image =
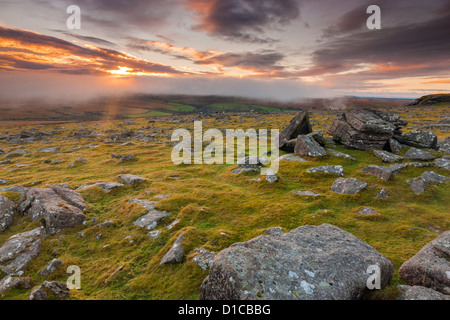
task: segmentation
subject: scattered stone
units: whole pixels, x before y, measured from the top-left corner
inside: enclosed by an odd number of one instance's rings
[[[430,153],[426,151],[415,148],[410,148],[404,155],[405,158],[412,160],[426,161],[430,161],[435,160],[436,157]]]
[[[437,150],[441,153],[449,154],[450,152],[450,137],[447,137],[444,141],[439,147],[439,150]]]
[[[448,295],[450,294],[450,262],[449,258],[450,254],[450,231],[447,231],[438,236],[437,238],[426,245],[414,256],[408,260],[400,267],[399,271],[400,277],[410,285],[427,287]]]
[[[305,191],[299,191],[295,190],[291,192],[297,195],[303,196],[307,196],[316,197],[320,196],[320,194],[315,193],[309,190]]]
[[[103,234],[101,233],[97,235],[96,238],[98,240],[100,240],[103,236]]]
[[[267,174],[269,175],[265,175],[265,180],[270,183],[274,183],[279,181],[279,179],[276,175],[270,174],[271,175]]]
[[[0,294],[1,294],[12,289],[20,288],[23,289],[30,289],[31,287],[31,279],[27,277],[23,278],[19,277],[12,277],[11,275],[7,275],[7,276],[0,280]]]
[[[19,149],[17,150],[11,151],[7,153],[6,152],[5,158],[12,158],[24,156],[25,155],[30,154],[32,153],[28,151],[23,149]]]
[[[361,210],[356,213],[356,215],[379,215],[379,214],[375,209],[368,207],[363,207]]]
[[[355,194],[367,188],[368,184],[357,179],[353,178],[338,178],[333,184],[331,188],[332,191],[342,194]]]
[[[344,176],[344,170],[342,166],[338,165],[324,165],[326,166],[322,166],[310,168],[306,170],[306,172],[311,173],[326,173],[340,176]]]
[[[70,292],[66,284],[60,282],[54,281],[48,282],[50,281],[44,281],[40,286],[35,289],[30,293],[29,300],[49,300],[49,295],[55,295],[59,299],[64,299],[70,297]]]
[[[96,225],[95,224],[94,228],[98,228],[109,227],[114,224],[114,221],[110,220],[107,221]]]
[[[237,167],[240,168],[253,168],[262,167],[262,165],[261,158],[256,156],[249,156],[239,159],[237,162]]]
[[[48,276],[55,272],[58,267],[63,264],[63,262],[57,259],[53,259],[53,260],[49,262],[45,269],[44,269],[38,274],[41,276],[47,277]]]
[[[0,270],[4,273],[10,275],[16,275],[21,276],[31,262],[40,255],[42,242],[44,235],[44,229],[40,227],[29,231],[14,235],[8,239],[6,243],[0,248]]]
[[[10,182],[8,180],[0,179],[0,185],[6,185]]]
[[[119,163],[129,162],[136,159],[136,156],[131,154],[129,155],[125,155],[120,157]]]
[[[181,221],[178,219],[175,220],[170,224],[167,226],[167,229],[170,230],[177,224]]]
[[[146,179],[136,175],[126,174],[121,174],[116,177],[119,181],[120,181],[126,185],[131,185],[135,186],[145,181]]]
[[[81,157],[76,159],[69,165],[69,168],[72,168],[77,166],[83,163],[85,163],[88,161],[85,158]]]
[[[357,159],[352,156],[349,155],[344,153],[339,152],[333,149],[328,148],[328,149],[325,150],[330,153],[333,156],[342,158],[347,159],[353,161],[357,161]]]
[[[38,152],[47,153],[53,153],[61,150],[61,148],[59,147],[49,147],[47,148],[41,148],[37,150]]]
[[[136,199],[132,199],[127,202],[131,203],[135,203],[139,204],[145,208],[145,209],[149,210],[148,213],[138,219],[134,223],[134,225],[150,230],[154,229],[162,220],[171,214],[171,212],[161,211],[154,209],[154,205],[158,202],[145,200]]]
[[[450,178],[447,177],[442,175],[437,174],[433,171],[426,171],[420,176],[419,177],[407,180],[412,190],[415,194],[420,194],[424,193],[429,186],[434,183],[442,184],[442,183],[446,181],[450,181]]]
[[[157,230],[159,231],[152,231],[148,232],[148,234],[147,235],[153,239],[156,239],[160,236],[161,232],[162,231]]]
[[[404,158],[402,157],[386,151],[380,150],[374,150],[373,152],[374,156],[379,158],[382,159],[383,162],[391,163],[392,162],[399,162],[403,160]]]
[[[397,300],[450,300],[450,295],[445,295],[432,289],[420,286],[414,286],[400,285],[396,287],[403,292],[397,297]]]
[[[169,263],[177,263],[182,261],[184,256],[184,249],[182,245],[182,242],[184,238],[184,231],[176,240],[172,247],[169,250],[163,257],[160,263],[160,265],[166,264]]]
[[[216,255],[216,253],[208,251],[202,248],[196,248],[198,249],[194,249],[194,252],[199,254],[192,258],[192,261],[196,263],[198,266],[204,270],[206,270],[211,266],[214,259]]]
[[[297,141],[295,147],[294,152],[302,156],[319,157],[323,157],[328,155],[328,154],[324,148],[317,142],[311,137],[307,135],[300,135],[297,137]]]
[[[236,169],[232,171],[231,170],[231,174],[235,174],[236,175],[247,172],[255,172],[259,173],[260,171],[260,169],[252,168],[238,168]]]
[[[422,130],[415,130],[402,135],[396,135],[395,138],[397,140],[401,143],[410,146],[418,148],[425,148],[436,149],[437,143],[437,137],[434,133]]]
[[[114,189],[121,188],[119,187],[124,187],[124,184],[122,184],[114,182],[100,182],[96,183],[82,186],[76,189],[78,191],[79,191],[96,186],[100,187],[103,191],[107,192],[107,193]]]
[[[385,198],[389,197],[389,195],[386,189],[383,188],[380,192],[376,197],[378,199],[387,199]]]
[[[65,229],[76,227],[85,223],[85,216],[80,208],[77,207],[70,204],[56,193],[53,189],[46,188],[42,189],[33,188],[28,190],[24,197],[20,199],[18,207],[19,211],[24,215],[30,217],[32,221],[41,221],[44,225],[46,233],[53,235]],[[67,189],[63,189],[71,194],[74,192]]]
[[[0,194],[0,231],[4,231],[10,226],[11,226],[14,220],[15,203],[8,198]]]
[[[387,167],[375,165],[371,165],[362,169],[362,172],[368,174],[375,176],[381,179],[386,181],[391,179],[400,169],[402,167]]]
[[[385,287],[392,277],[394,269],[391,262],[366,243],[354,236],[332,225],[325,224],[320,226],[303,226],[289,232],[273,235],[262,235],[243,243],[237,243],[217,254],[211,267],[209,275],[201,285],[200,294],[200,300],[341,300],[360,299],[369,291],[366,284],[369,276],[367,270],[369,266],[376,265],[380,267],[381,273],[381,288]]]
[[[301,111],[292,119],[288,126],[283,129],[279,136],[279,148],[287,152],[293,152],[292,144],[287,145],[288,140],[296,139],[300,135],[308,134],[312,132],[311,125],[309,121],[309,114],[305,111]]]
[[[439,158],[434,161],[435,165],[437,168],[450,170],[450,158],[442,157],[444,158]]]
[[[308,161],[296,155],[292,154],[286,154],[281,156],[275,160],[273,161],[285,161],[300,162],[304,162]]]

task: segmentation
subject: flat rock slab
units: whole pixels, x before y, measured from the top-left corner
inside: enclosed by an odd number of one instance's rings
[[[52,153],[60,151],[62,149],[59,147],[49,147],[47,148],[41,148],[37,150],[38,152],[47,153]]]
[[[85,185],[78,188],[75,190],[79,191],[96,186],[100,187],[103,191],[107,192],[107,193],[114,189],[121,188],[119,187],[124,187],[124,184],[113,182],[97,182],[97,183]]]
[[[262,160],[260,157],[254,156],[249,156],[242,158],[237,161],[237,167],[240,168],[257,168],[263,166]]]
[[[132,185],[134,186],[139,184],[145,181],[146,179],[136,175],[126,174],[121,174],[116,177],[116,178],[124,184],[127,185]]]
[[[292,154],[285,154],[274,160],[275,161],[283,161],[300,162],[305,162],[308,161],[296,155]]]
[[[24,215],[30,217],[32,221],[40,221],[41,217],[45,222],[45,227],[46,233],[53,235],[65,229],[76,227],[85,223],[85,215],[81,209],[71,204],[52,189],[48,188],[41,189],[33,188],[28,190],[25,196],[19,201],[18,210]],[[61,187],[68,196],[77,194],[75,192]],[[78,193],[76,199],[83,199],[78,197]]]
[[[450,181],[450,178],[442,175],[437,174],[433,171],[426,171],[420,176],[416,178],[407,180],[409,184],[412,191],[416,194],[420,194],[424,193],[429,186],[433,184],[441,184],[447,181]]]
[[[339,152],[333,149],[329,148],[327,148],[326,151],[330,153],[332,156],[337,157],[343,158],[346,159],[353,161],[357,161],[357,159],[352,156],[349,155],[341,152]]]
[[[335,175],[340,176],[344,176],[344,170],[342,166],[338,165],[325,165],[327,166],[322,166],[310,168],[306,170],[306,172],[311,173],[326,173]]]
[[[254,172],[259,173],[260,171],[260,169],[258,168],[238,168],[236,169],[232,171],[231,170],[231,174],[233,174],[237,175],[243,173],[250,172]]]
[[[40,227],[23,233],[17,234],[9,238],[7,242],[0,248],[0,271],[9,275],[22,275],[23,273],[31,262],[40,255],[41,251],[42,241],[44,237],[44,229]]]
[[[68,188],[56,185],[53,185],[52,188],[53,191],[64,200],[73,206],[77,207],[78,208],[84,212],[87,208],[84,198],[77,192],[74,191]]]
[[[392,277],[394,269],[392,263],[368,244],[343,230],[331,225],[324,224],[320,226],[302,226],[288,233],[260,236],[243,243],[237,243],[217,254],[210,269],[209,275],[201,285],[200,294],[200,300],[341,300],[360,299],[368,292],[367,281],[370,276],[367,271],[370,266],[377,265],[381,271],[381,286],[385,287]]]
[[[448,295],[450,294],[450,231],[446,231],[425,246],[414,256],[408,260],[400,267],[399,271],[400,277],[410,285],[427,287]]]
[[[14,219],[15,203],[8,198],[2,195],[0,195],[0,231],[4,231],[13,223]]]
[[[370,165],[370,166],[363,168],[362,171],[364,173],[375,176],[381,179],[386,181],[391,179],[394,175],[394,174],[398,173],[401,168],[397,167],[387,167],[375,165]]]
[[[171,212],[161,211],[153,209],[157,202],[153,201],[144,200],[138,199],[132,199],[127,202],[132,203],[136,203],[142,206],[149,211],[148,213],[138,219],[134,223],[134,225],[150,230],[154,229],[162,220],[171,214]]]
[[[411,160],[426,161],[430,161],[435,160],[436,157],[430,153],[426,151],[420,149],[414,148],[410,148],[404,155],[404,157]]]
[[[353,178],[338,178],[333,184],[331,188],[331,190],[337,193],[344,194],[355,194],[367,188],[368,184],[357,179]]]
[[[373,153],[375,157],[379,158],[384,162],[390,163],[393,162],[399,162],[403,160],[404,158],[400,156],[394,154],[387,151],[381,150],[374,150]]]
[[[403,292],[397,297],[397,300],[450,300],[450,295],[445,295],[432,289],[420,286],[413,286],[401,285],[396,287]]]

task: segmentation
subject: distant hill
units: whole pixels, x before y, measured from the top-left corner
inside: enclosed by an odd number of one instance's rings
[[[450,104],[450,94],[432,94],[434,95],[429,95],[423,96],[408,105],[409,106],[426,106],[438,104]]]

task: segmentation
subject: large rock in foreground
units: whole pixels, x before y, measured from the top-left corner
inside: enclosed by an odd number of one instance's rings
[[[53,189],[48,188],[40,189],[34,188],[28,190],[24,198],[22,198],[19,204],[19,209],[22,214],[28,216],[34,221],[39,221],[42,219],[45,225],[46,233],[53,235],[64,229],[76,227],[85,223],[85,216],[80,208],[74,205],[83,199],[78,193],[69,189],[58,188],[58,193]]]
[[[15,206],[14,202],[9,199],[6,197],[0,194],[0,231],[4,231],[13,223],[14,217]]]
[[[380,150],[389,147],[389,141],[395,134],[400,135],[402,127],[408,123],[405,120],[393,114],[382,112],[378,110],[347,110],[341,115],[334,119],[332,125],[328,128],[327,132],[333,136],[333,140],[337,141],[348,147],[363,150]]]
[[[399,272],[402,279],[412,286],[424,286],[448,295],[450,294],[450,231],[445,232],[422,248],[417,254],[407,261],[400,267]]]
[[[332,225],[324,224],[320,226],[302,226],[288,233],[260,236],[243,243],[237,243],[217,254],[211,267],[209,275],[202,284],[201,288],[200,299],[207,300],[254,300],[258,299],[271,300],[307,300],[356,299],[362,298],[369,290],[367,286],[367,280],[372,275],[367,273],[369,266],[378,265],[381,271],[381,287],[385,287],[389,282],[393,274],[393,266],[391,262],[369,245],[356,237]]]

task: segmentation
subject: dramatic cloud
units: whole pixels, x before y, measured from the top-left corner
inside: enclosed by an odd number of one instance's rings
[[[234,40],[249,42],[269,42],[274,40],[264,36],[265,31],[270,28],[277,27],[288,23],[294,19],[298,18],[300,13],[298,2],[294,0],[278,0],[276,1],[266,0],[187,0],[188,6],[197,13],[199,22],[194,28],[205,31],[215,36],[223,37]]]
[[[19,70],[45,70],[77,74],[127,74],[168,75],[180,74],[182,73],[169,66],[150,62],[142,59],[138,59],[128,54],[109,49],[102,48],[94,46],[79,46],[61,39],[27,31],[2,27],[0,27],[0,46],[5,47],[10,49],[0,51],[0,70],[10,71]]]

